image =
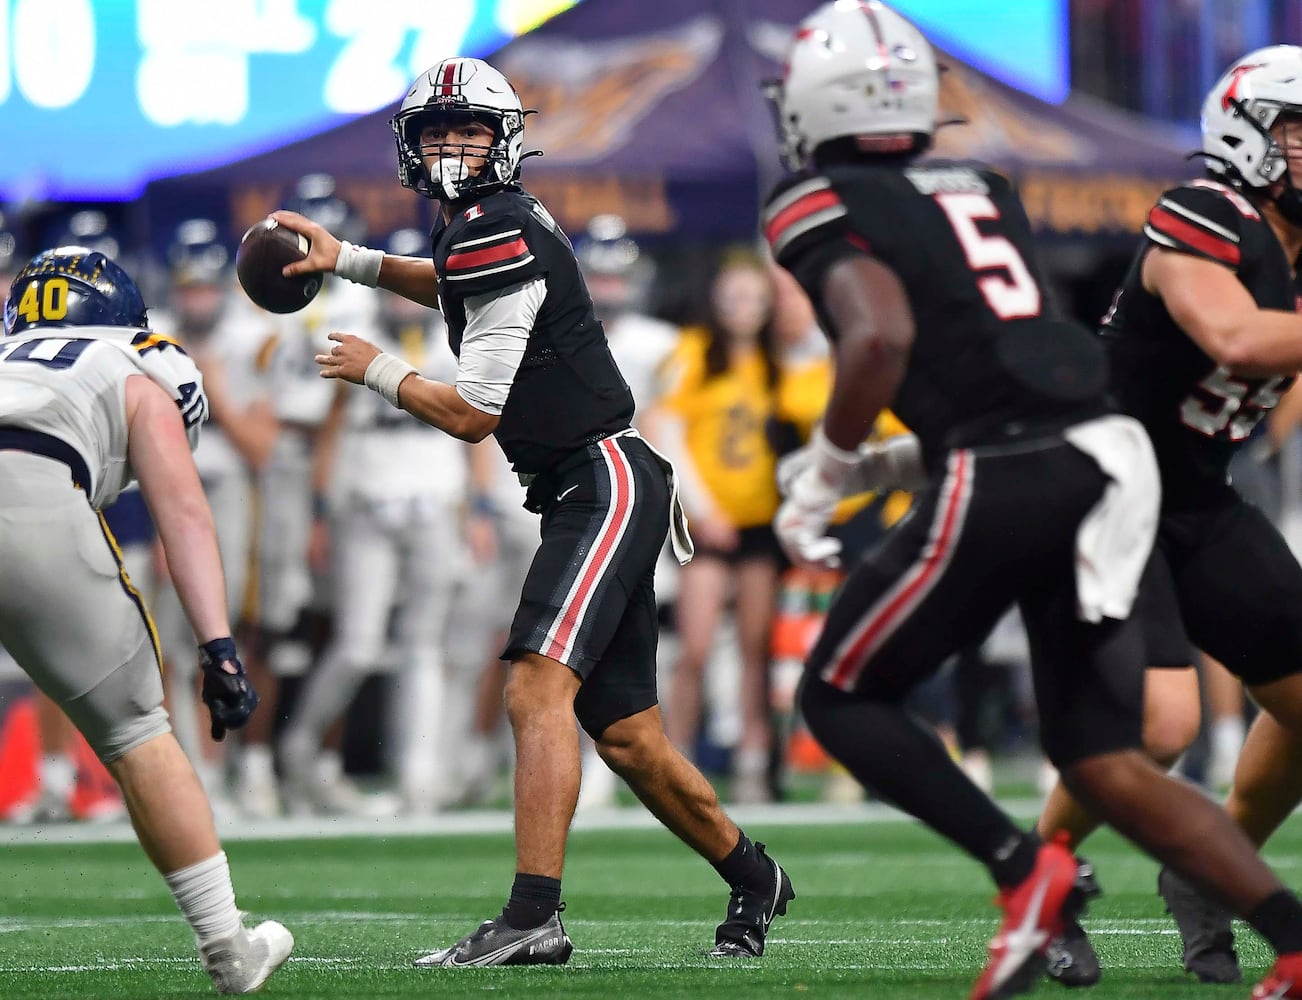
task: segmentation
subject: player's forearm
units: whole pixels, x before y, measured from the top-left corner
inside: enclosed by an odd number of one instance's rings
[[[476,443],[487,437],[497,425],[498,418],[472,406],[449,384],[424,378],[414,373],[404,378],[399,387],[399,398],[402,408],[418,419],[461,440]]]
[[[1215,361],[1235,374],[1250,377],[1267,377],[1293,374],[1302,370],[1302,315],[1280,310],[1257,310],[1254,314],[1222,331],[1219,337],[1212,341],[1210,353]]]
[[[406,257],[386,254],[381,265],[378,281],[379,286],[411,300],[433,308],[439,308],[437,275],[432,259]]]
[[[178,596],[200,644],[231,634],[226,597],[224,576],[213,519],[206,503],[181,502],[168,503],[165,516],[157,518],[160,538],[167,557],[168,571]]]
[[[880,413],[892,404],[904,376],[908,354],[880,337],[847,331],[842,334],[836,350],[836,378],[822,424],[823,433],[829,442],[846,451],[854,451],[870,433]]]

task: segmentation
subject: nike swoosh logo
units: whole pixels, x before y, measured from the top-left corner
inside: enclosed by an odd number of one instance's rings
[[[1047,872],[1036,886],[1023,920],[1019,926],[1011,929],[1004,934],[1005,951],[992,982],[1002,984],[1033,954],[1043,945],[1047,936],[1039,927],[1040,917],[1051,879]]]
[[[562,501],[565,497],[578,488],[578,483],[557,494],[556,501],[558,502]]]

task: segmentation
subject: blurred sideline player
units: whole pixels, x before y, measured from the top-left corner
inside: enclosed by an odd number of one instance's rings
[[[150,330],[143,301],[131,278],[107,257],[85,248],[65,247],[38,255],[17,275],[5,304],[5,340],[0,343],[0,640],[39,686],[62,706],[121,786],[138,837],[195,933],[202,964],[220,993],[246,993],[258,989],[289,955],[294,939],[282,925],[271,921],[245,929],[203,787],[167,724],[156,632],[100,510],[137,477],[158,528],[199,647],[214,739],[246,723],[257,704],[232,641],[219,551],[211,515],[190,454],[207,411],[200,373],[173,340]]]
[[[268,462],[278,431],[268,389],[255,361],[267,323],[251,309],[241,309],[234,291],[230,255],[213,220],[198,218],[180,223],[167,250],[169,312],[155,318],[156,325],[175,334],[203,376],[211,416],[193,456],[214,519],[225,572],[227,605],[237,623],[245,605],[254,525],[254,480]],[[202,737],[196,709],[196,659],[190,646],[184,611],[176,591],[163,574],[152,606],[167,670],[168,705],[176,735],[214,799],[225,800],[224,780],[218,767],[204,757],[210,747]]]
[[[1255,845],[1262,846],[1302,799],[1302,568],[1274,524],[1229,484],[1229,461],[1302,370],[1302,318],[1297,313],[1296,269],[1302,238],[1302,52],[1298,46],[1278,46],[1251,52],[1227,71],[1204,100],[1201,149],[1210,175],[1164,193],[1148,216],[1141,248],[1101,327],[1114,359],[1113,391],[1124,410],[1144,422],[1156,446],[1163,484],[1163,505],[1156,546],[1138,607],[1148,643],[1145,734],[1149,754],[1167,766],[1191,743],[1199,724],[1198,683],[1191,646],[1206,652],[1242,680],[1261,709],[1243,747],[1225,809]],[[1233,947],[1230,910],[1205,898],[1172,870],[1163,869],[1158,887],[1182,934],[1185,968],[1208,982],[1237,982],[1242,977]],[[1066,829],[1078,841],[1094,823],[1060,788],[1048,804],[1039,828],[1046,834]],[[1273,996],[1302,996],[1302,961],[1290,966],[1291,988],[1277,972]],[[1073,963],[1093,961],[1077,931]]]
[[[1077,861],[1064,846],[1021,831],[966,775],[904,705],[905,697],[957,650],[985,635],[1012,602],[1020,605],[1030,639],[1043,744],[1068,786],[1119,831],[1244,915],[1280,956],[1257,996],[1302,993],[1302,904],[1258,858],[1243,831],[1198,791],[1165,775],[1143,753],[1143,639],[1139,620],[1127,621],[1156,527],[1160,484],[1151,446],[1139,421],[1107,411],[1105,351],[1088,332],[1056,317],[1034,268],[1029,222],[1005,178],[979,165],[916,160],[935,132],[939,83],[933,51],[915,27],[881,3],[826,4],[802,22],[789,50],[784,78],[774,89],[786,161],[800,171],[771,195],[764,217],[776,258],[806,287],[835,346],[836,377],[812,463],[795,481],[775,525],[794,559],[824,565],[838,554],[825,526],[848,482],[865,469],[858,446],[870,422],[888,403],[917,436],[918,462],[932,477],[908,516],[849,574],[808,663],[800,704],[813,733],[857,778],[983,862],[999,887],[1003,922],[971,997],[1008,997],[1032,989],[1046,965],[1048,944],[1078,910]],[[1295,318],[1289,336],[1296,356],[1302,341]]]
[[[300,311],[276,318],[277,334],[264,348],[268,381],[280,431],[260,483],[260,527],[257,545],[258,632],[257,655],[249,657],[270,673],[252,675],[274,709],[253,722],[244,738],[238,795],[242,806],[251,816],[273,815],[281,810],[271,748],[272,730],[281,709],[274,696],[277,675],[305,674],[311,664],[313,642],[322,639],[328,626],[328,566],[312,562],[313,537],[326,529],[326,502],[313,489],[314,468],[327,459],[320,451],[331,443],[320,434],[338,390],[318,377],[314,357],[328,346],[327,335],[334,330],[360,330],[372,334],[377,328],[375,292],[328,276],[317,296]],[[351,207],[336,194],[334,180],[323,173],[302,177],[286,201],[296,212],[361,239],[363,224]]]
[[[653,424],[656,399],[663,388],[662,374],[679,340],[677,327],[647,314],[645,310],[656,266],[628,234],[626,222],[618,215],[606,214],[593,217],[575,244],[575,255],[613,358],[632,394],[636,406],[632,424],[654,444],[659,434]],[[601,759],[592,741],[582,735],[582,781],[577,809],[582,810],[616,804],[616,775]],[[671,600],[676,592],[678,566],[667,546],[656,567],[656,594],[659,603]]]
[[[777,402],[780,372],[774,322],[774,292],[765,263],[745,252],[726,255],[713,274],[702,322],[684,331],[665,374],[665,389],[654,412],[657,434],[681,473],[686,506],[698,544],[695,559],[682,569],[676,618],[681,648],[672,669],[666,715],[668,733],[679,748],[691,754],[700,731],[707,673],[726,608],[732,603],[740,662],[739,699],[741,730],[732,758],[731,799],[750,803],[772,798],[769,780],[772,734],[769,699],[769,651],[781,556],[771,524],[779,502],[775,477],[776,456],[769,433]]]
[[[576,716],[603,756],[659,819],[712,865],[730,887],[727,916],[716,930],[715,957],[760,957],[769,927],[794,895],[787,874],[727,818],[707,781],[668,743],[656,704],[654,565],[669,530],[681,559],[690,558],[690,543],[672,487],[672,468],[630,429],[634,400],[615,366],[566,237],[542,205],[518,186],[526,117],[511,83],[480,59],[453,58],[432,67],[415,81],[393,122],[402,184],[442,203],[430,258],[399,258],[333,239],[325,229],[291,212],[274,213],[278,222],[310,236],[309,258],[285,268],[288,274],[333,270],[352,280],[385,287],[430,306],[441,305],[458,362],[456,385],[420,378],[411,366],[352,335],[334,334],[337,345],[318,359],[324,376],[367,384],[393,404],[463,440],[478,441],[493,433],[528,487],[526,504],[542,516],[540,542],[503,655],[512,661],[505,695],[517,753],[515,792],[516,877],[505,909],[451,946],[419,959],[419,967],[566,963],[573,948],[560,920],[562,867],[580,782]]]
[[[351,702],[363,679],[384,665],[390,621],[393,617],[397,657],[391,716],[394,723],[386,738],[406,811],[418,814],[433,812],[449,798],[451,748],[442,744],[447,728],[444,651],[453,592],[463,569],[461,518],[466,495],[468,445],[408,417],[373,393],[342,393],[322,433],[337,438],[322,450],[327,459],[317,466],[315,489],[328,500],[335,621],[332,639],[317,668],[306,679],[280,743],[284,796],[292,812],[339,812],[365,808],[367,801],[341,798],[334,764],[321,776],[322,738]],[[377,344],[417,368],[450,382],[457,369],[440,315],[395,293],[381,290]],[[416,229],[396,231],[385,242],[386,253],[414,257],[425,249],[427,236]]]

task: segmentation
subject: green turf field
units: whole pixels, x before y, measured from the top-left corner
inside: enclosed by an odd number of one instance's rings
[[[228,844],[241,905],[258,917],[276,916],[291,928],[299,939],[295,954],[265,990],[268,997],[527,996],[594,997],[904,997],[920,1000],[966,997],[995,921],[991,886],[977,866],[913,824],[895,821],[830,826],[752,825],[751,834],[767,842],[792,875],[799,897],[771,933],[767,957],[751,964],[719,964],[702,957],[727,898],[723,885],[706,865],[660,830],[576,831],[566,880],[567,927],[576,945],[566,969],[415,971],[408,962],[423,950],[452,941],[501,907],[511,868],[510,841],[505,834],[370,839],[238,841]],[[195,958],[191,938],[161,883],[133,844],[7,846],[0,850],[0,998],[167,998],[205,996],[211,989]],[[1089,921],[1107,970],[1091,1000],[1246,997],[1251,986],[1199,987],[1178,972],[1178,940],[1153,893],[1155,866],[1112,836],[1100,836],[1088,846],[1106,892]],[[1270,856],[1291,883],[1302,860],[1302,822],[1294,820],[1271,846]],[[1244,930],[1240,947],[1249,976],[1258,977],[1269,961],[1261,943]],[[1058,996],[1061,988],[1046,981],[1035,995]]]

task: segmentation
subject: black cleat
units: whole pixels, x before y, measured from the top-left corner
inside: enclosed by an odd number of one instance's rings
[[[764,844],[756,842],[754,847],[772,867],[773,881],[759,891],[743,887],[734,888],[730,896],[727,918],[716,928],[716,943],[708,957],[729,958],[757,958],[763,955],[767,933],[772,922],[778,916],[786,914],[788,902],[794,899],[796,895],[790,879],[778,863],[766,855]]]
[[[419,958],[413,964],[418,968],[447,968],[507,965],[564,965],[572,953],[572,942],[564,930],[559,911],[538,927],[522,931],[512,927],[501,916],[485,921],[472,933],[450,947]]]
[[[1175,921],[1182,939],[1184,968],[1205,983],[1231,984],[1242,982],[1242,974],[1233,945],[1232,915],[1224,908],[1208,900],[1195,888],[1169,868],[1163,867],[1158,876],[1158,891]]]
[[[1062,935],[1050,942],[1046,954],[1048,961],[1046,972],[1049,977],[1064,986],[1072,988],[1094,986],[1101,978],[1100,962],[1091,942],[1079,921],[1086,909],[1088,902],[1101,894],[1101,890],[1095,878],[1093,866],[1087,861],[1078,857],[1077,877],[1072,892],[1079,901],[1074,916],[1068,919]]]

